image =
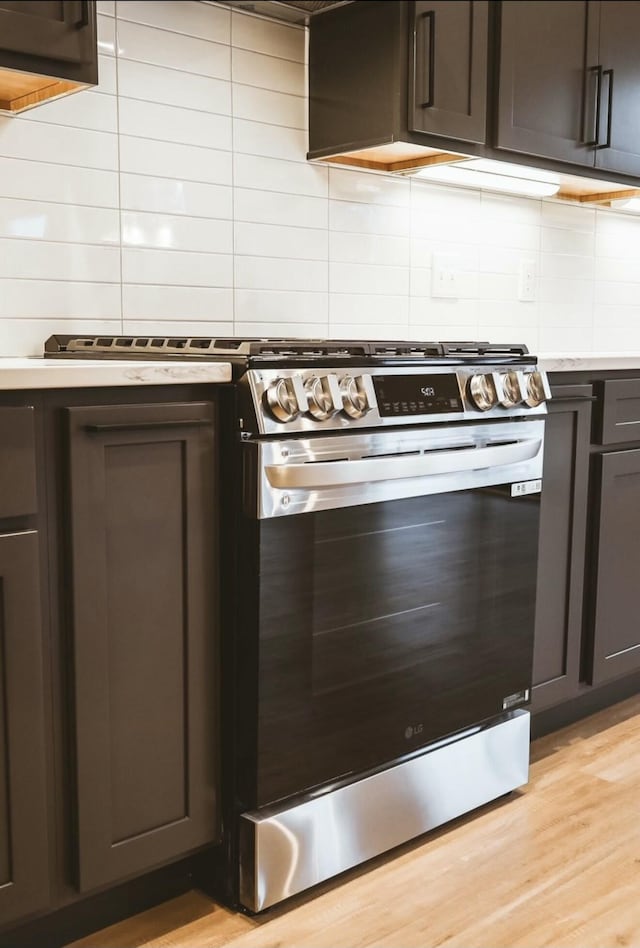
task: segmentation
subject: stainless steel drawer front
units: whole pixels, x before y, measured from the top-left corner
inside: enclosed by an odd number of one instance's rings
[[[507,713],[490,727],[478,729],[449,743],[442,743],[403,763],[317,797],[307,797],[296,803],[243,814],[240,820],[240,902],[255,913],[342,872],[511,791],[528,782],[530,713],[520,710]]]

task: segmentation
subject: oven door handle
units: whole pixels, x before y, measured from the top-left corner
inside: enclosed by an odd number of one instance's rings
[[[516,464],[535,458],[542,449],[542,439],[533,438],[502,445],[492,445],[465,450],[441,451],[417,455],[337,461],[293,463],[265,466],[265,472],[270,485],[275,488],[288,489],[314,489],[338,487],[350,484],[369,483],[434,475],[441,475]]]

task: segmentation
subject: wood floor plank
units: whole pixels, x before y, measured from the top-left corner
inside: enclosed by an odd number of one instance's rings
[[[640,695],[534,743],[529,785],[506,800],[498,801],[342,876],[339,883],[331,882],[252,919],[224,909],[200,893],[189,894],[74,944],[74,948],[290,948],[549,948],[640,948]]]

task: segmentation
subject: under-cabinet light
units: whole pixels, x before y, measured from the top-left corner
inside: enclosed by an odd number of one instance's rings
[[[560,177],[550,172],[508,163],[481,159],[469,159],[459,162],[428,166],[415,171],[414,176],[441,183],[494,190],[512,194],[534,197],[547,197],[556,194],[560,187]]]
[[[640,197],[632,197],[634,198],[620,199],[616,200],[615,198],[611,200],[610,205],[612,209],[620,210],[637,214],[640,213]]]

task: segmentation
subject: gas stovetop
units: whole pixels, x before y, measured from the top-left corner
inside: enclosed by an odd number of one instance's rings
[[[493,344],[486,342],[442,342],[204,337],[55,335],[46,340],[45,357],[75,359],[151,359],[222,360],[230,362],[238,396],[238,414],[240,431],[274,435],[282,431],[316,433],[326,430],[408,424],[453,423],[471,420],[480,412],[493,419],[543,413],[550,394],[545,374],[536,370],[536,359],[523,344]]]
[[[126,358],[164,358],[219,359],[246,366],[299,364],[304,363],[308,366],[330,362],[368,364],[430,364],[444,360],[458,364],[488,362],[495,364],[535,364],[536,360],[524,344],[491,344],[487,342],[449,342],[330,340],[321,339],[202,337],[53,335],[45,343],[45,357]]]

